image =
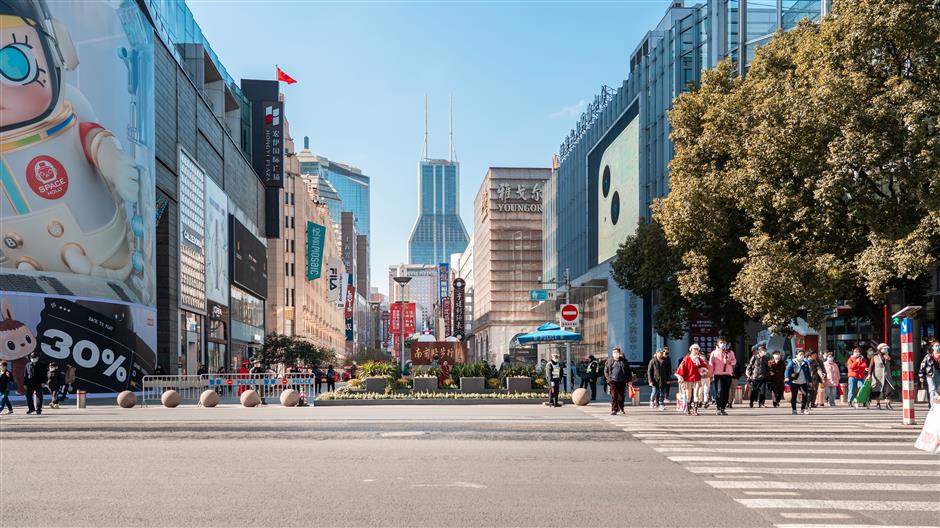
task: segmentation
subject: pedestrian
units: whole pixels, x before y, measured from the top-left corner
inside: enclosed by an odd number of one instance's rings
[[[163,368],[161,364],[157,363],[157,364],[154,370],[153,375],[164,375],[165,373]]]
[[[753,408],[756,400],[760,409],[765,407],[766,390],[770,375],[766,353],[767,351],[765,346],[761,345],[757,349],[746,367],[746,378],[751,386],[749,406]]]
[[[542,358],[536,367],[536,375],[539,376],[543,376],[545,375],[545,371],[547,364],[547,360],[544,358]]]
[[[589,377],[587,371],[588,362],[586,360],[577,364],[577,367],[575,371],[579,376],[580,380],[579,388],[587,389],[589,384]]]
[[[671,376],[671,366],[665,357],[662,348],[655,352],[654,357],[649,361],[647,372],[647,381],[652,389],[650,400],[650,407],[658,407],[660,411],[665,410],[665,394],[668,389],[668,382]]]
[[[0,361],[0,412],[6,407],[8,411],[2,414],[13,414],[13,408],[9,398],[9,393],[15,389],[16,384],[12,372],[7,367],[7,361]]]
[[[327,370],[327,391],[331,392],[335,390],[335,383],[336,375],[333,364],[329,364]]]
[[[727,415],[726,409],[728,405],[736,360],[734,352],[730,350],[730,345],[726,339],[722,337],[718,341],[716,348],[711,354],[709,360],[710,366],[716,386],[716,393],[717,415]]]
[[[313,388],[314,392],[314,396],[323,392],[322,389],[322,373],[318,365],[315,365],[312,370],[312,374],[314,379],[314,386]]]
[[[586,368],[589,381],[589,386],[591,394],[591,401],[596,401],[596,396],[597,380],[599,376],[599,369],[600,371],[599,363],[594,355],[589,355],[587,367]]]
[[[826,353],[824,365],[826,372],[825,386],[827,406],[832,407],[836,405],[841,377],[839,366],[835,361],[833,353],[830,351]]]
[[[881,343],[869,363],[869,377],[872,383],[871,400],[876,401],[876,406],[878,410],[882,410],[882,403],[884,403],[886,409],[891,410],[891,399],[893,392],[893,387],[890,369],[890,352],[887,344]]]
[[[208,374],[208,370],[205,365],[201,364],[203,363],[198,363],[197,366],[197,370],[196,374],[200,376],[204,376]]]
[[[921,384],[926,392],[926,397],[929,409],[933,404],[933,395],[940,392],[940,341],[934,339],[931,345],[931,349],[930,353],[926,354],[921,363],[918,372]]]
[[[550,362],[546,364],[544,375],[549,386],[549,406],[554,407],[562,407],[558,401],[563,371],[560,361],[560,357],[558,353],[553,353]]]
[[[633,381],[633,373],[623,355],[620,347],[614,347],[612,350],[612,355],[605,364],[604,371],[605,380],[609,386],[611,398],[611,415],[615,415],[619,412],[625,414],[625,397],[627,385]]]
[[[64,374],[60,371],[56,362],[50,362],[47,377],[47,387],[49,391],[51,399],[49,406],[51,408],[59,408],[59,391],[64,382]]]
[[[41,415],[43,402],[43,388],[47,381],[48,369],[47,365],[39,361],[39,354],[33,351],[29,356],[29,361],[25,366],[23,379],[26,390],[26,398],[28,409],[27,414],[34,414]]]
[[[354,360],[349,368],[350,378],[351,379],[355,379],[357,376],[358,365]]]
[[[847,401],[850,406],[858,407],[855,397],[858,391],[864,383],[867,376],[868,369],[866,360],[862,356],[861,349],[856,346],[846,364],[848,376],[848,388]]]
[[[709,380],[709,364],[702,354],[700,346],[693,343],[690,347],[688,355],[683,358],[675,372],[676,377],[679,381],[686,398],[686,405],[685,414],[699,415],[698,409],[702,406],[707,396]]]
[[[69,392],[72,390],[77,377],[76,367],[69,362],[66,362],[64,373],[64,381],[60,391],[59,402],[67,400]]]
[[[808,354],[809,367],[812,379],[808,389],[810,401],[810,408],[817,407],[816,403],[820,390],[824,389],[827,376],[827,372],[822,362],[819,360],[817,351],[811,349]]]
[[[771,358],[768,362],[769,374],[769,383],[773,396],[772,404],[776,409],[783,397],[786,378],[785,374],[786,364],[782,357],[782,352],[778,350],[773,350]]]
[[[812,374],[810,370],[810,363],[806,360],[805,355],[803,350],[797,350],[796,354],[786,367],[785,377],[790,388],[791,414],[797,415],[797,401],[802,395],[801,410],[801,414],[810,414],[810,409],[809,386],[812,382]]]
[[[666,405],[670,402],[669,398],[671,377],[672,375],[672,365],[671,360],[669,354],[669,346],[663,346],[663,358],[666,365],[669,369],[669,374],[667,383],[665,386],[663,401]]]

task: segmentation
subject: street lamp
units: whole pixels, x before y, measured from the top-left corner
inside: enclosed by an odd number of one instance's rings
[[[407,276],[397,276],[393,278],[397,284],[401,287],[400,294],[400,362],[401,372],[404,373],[405,369],[405,318],[404,313],[405,309],[404,294],[404,287],[409,283],[412,278]]]

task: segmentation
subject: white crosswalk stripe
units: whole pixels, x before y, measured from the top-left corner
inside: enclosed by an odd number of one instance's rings
[[[689,472],[702,478],[706,484],[727,494],[739,504],[758,511],[777,528],[854,528],[895,525],[916,528],[926,520],[937,519],[927,525],[940,526],[940,457],[916,450],[913,445],[921,428],[902,425],[900,411],[873,411],[849,409],[844,407],[816,409],[809,415],[791,415],[788,407],[757,409],[735,407],[727,417],[704,413],[696,418],[642,407],[630,409],[626,415],[611,416],[607,409],[597,406],[579,408],[629,434],[672,462],[681,464]],[[921,418],[926,409],[917,408]]]

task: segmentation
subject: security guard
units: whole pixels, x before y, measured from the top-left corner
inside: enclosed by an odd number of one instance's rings
[[[553,353],[551,361],[546,366],[545,370],[547,379],[549,383],[549,405],[555,407],[561,407],[559,400],[559,395],[563,374],[563,368],[560,362],[560,357],[558,353]]]

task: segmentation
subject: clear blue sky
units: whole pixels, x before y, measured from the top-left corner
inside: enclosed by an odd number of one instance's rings
[[[461,165],[461,213],[468,232],[473,230],[473,201],[487,166],[549,166],[551,157],[602,84],[618,87],[628,72],[628,58],[644,33],[661,20],[669,1],[462,3],[429,2],[381,3],[247,2],[189,0],[188,4],[211,45],[232,77],[273,79],[275,63],[299,82],[282,88],[287,98],[285,113],[299,149],[308,134],[314,153],[357,166],[372,178],[371,284],[387,292],[387,265],[405,260],[407,239],[417,214],[417,163],[422,153],[424,94],[430,101],[430,157],[447,158],[447,96],[454,97],[455,149]]]

